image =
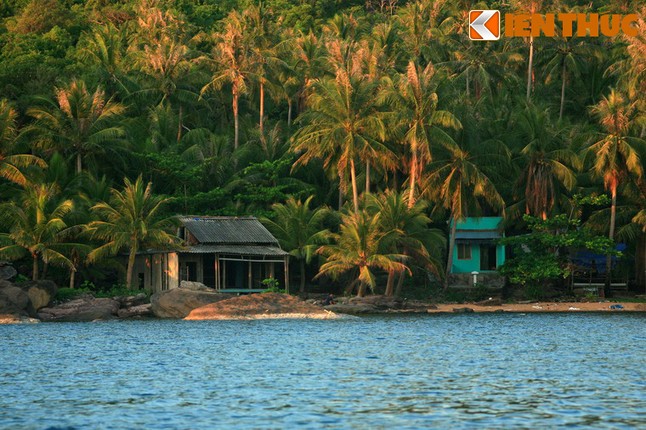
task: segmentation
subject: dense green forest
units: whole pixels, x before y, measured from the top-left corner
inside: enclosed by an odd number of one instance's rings
[[[332,276],[362,293],[369,288],[392,295],[405,279],[432,273],[439,283],[446,281],[446,256],[452,249],[447,220],[482,215],[504,215],[508,236],[526,232],[530,223],[565,215],[598,235],[627,244],[622,271],[643,289],[646,251],[646,143],[646,7],[628,0],[588,1],[519,0],[482,2],[437,0],[289,0],[157,1],[1,0],[0,9],[0,195],[2,206],[0,257],[14,261],[23,276],[50,277],[72,285],[114,283],[118,262],[110,256],[148,247],[174,246],[172,215],[258,215],[294,257],[295,278],[301,282]],[[504,38],[494,43],[469,41],[467,17],[469,9],[499,9],[503,12],[639,13],[639,36]]]

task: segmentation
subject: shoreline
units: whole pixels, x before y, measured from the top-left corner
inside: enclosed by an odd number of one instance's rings
[[[539,302],[523,304],[514,303],[495,305],[488,305],[465,303],[467,304],[439,304],[433,305],[426,311],[429,313],[490,313],[494,312],[517,313],[575,313],[598,312],[608,312],[612,313],[625,312],[646,312],[646,303],[636,303],[617,301],[610,301],[606,302]]]
[[[512,314],[547,313],[646,313],[646,303],[637,303],[617,301],[608,301],[606,302],[557,302],[511,303],[496,305],[488,305],[472,303],[445,303],[441,304],[419,303],[413,308],[396,309],[392,308],[360,312],[344,312],[340,310],[332,311],[324,308],[320,308],[323,312],[308,312],[303,309],[291,311],[287,308],[275,313],[266,311],[245,313],[246,310],[222,314],[213,314],[206,316],[190,315],[184,318],[175,318],[179,320],[250,320],[273,319],[317,319],[321,320],[342,319],[351,319],[363,316],[409,314],[447,314],[470,313],[508,313]],[[32,317],[7,314],[0,314],[0,325],[9,324],[29,324],[58,321],[42,321]],[[166,319],[153,317],[139,318],[115,318],[109,320]],[[98,319],[97,321],[108,321],[105,319]]]

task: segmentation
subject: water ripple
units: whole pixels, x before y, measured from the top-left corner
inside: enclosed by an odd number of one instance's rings
[[[429,427],[474,428],[524,428],[572,426],[602,428],[633,428],[646,426],[646,340],[643,314],[483,315],[380,316],[338,321],[296,320],[187,322],[181,321],[114,321],[96,324],[63,323],[0,327],[0,429],[98,429],[293,428],[425,428]]]

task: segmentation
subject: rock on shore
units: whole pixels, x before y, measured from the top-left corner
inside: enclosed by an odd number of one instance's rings
[[[151,297],[151,305],[152,311],[157,318],[184,318],[194,309],[213,303],[228,299],[230,295],[223,293],[219,293],[214,290],[206,291],[187,288],[176,288],[153,294]]]
[[[30,281],[20,284],[14,284],[6,280],[0,280],[0,314],[4,315],[0,322],[4,323],[13,322],[31,321],[27,316],[34,317],[40,309],[49,305],[56,294],[57,288],[55,284],[51,281],[46,280],[36,281]]]
[[[194,309],[185,319],[190,320],[219,320],[264,319],[296,318],[313,319],[332,319],[345,317],[304,301],[296,297],[284,294],[274,293],[263,293],[238,296]]]
[[[120,307],[119,301],[109,298],[95,298],[91,296],[88,296],[69,301],[56,306],[42,309],[38,312],[38,318],[43,321],[54,321],[61,322],[106,320],[115,318]]]

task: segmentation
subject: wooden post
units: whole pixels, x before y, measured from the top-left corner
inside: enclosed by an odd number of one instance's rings
[[[227,264],[225,260],[222,264],[222,287],[226,289],[226,268]]]
[[[285,256],[284,258],[284,262],[285,282],[285,290],[288,295],[289,293],[289,256]]]
[[[275,278],[275,264],[276,263],[272,262],[270,264],[270,278]]]
[[[219,255],[215,254],[214,266],[214,270],[215,276],[214,275],[215,281],[215,286],[216,290],[220,290],[220,282],[219,261]]]
[[[252,289],[252,263],[250,260],[248,263],[248,289]]]

